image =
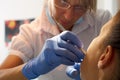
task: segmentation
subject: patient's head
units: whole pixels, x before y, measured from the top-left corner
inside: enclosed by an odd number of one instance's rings
[[[120,9],[117,14],[108,22],[103,26],[99,35],[99,36],[94,39],[91,43],[87,50],[86,55],[81,65],[81,76],[82,80],[120,80]]]

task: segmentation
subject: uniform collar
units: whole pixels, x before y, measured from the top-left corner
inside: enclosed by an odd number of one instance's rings
[[[72,32],[76,33],[76,34],[85,30],[89,28],[90,27],[94,27],[95,25],[94,13],[87,11],[89,12],[85,12],[87,13],[83,16],[83,21],[81,23],[77,24],[75,24],[72,30]]]

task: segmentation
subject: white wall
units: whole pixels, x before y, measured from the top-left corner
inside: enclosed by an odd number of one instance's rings
[[[17,19],[15,20],[19,19],[34,18],[38,16],[39,16],[39,15],[43,1],[44,0],[0,0],[0,63],[3,61],[7,54],[7,50],[8,51],[5,45],[5,36],[4,21],[6,20],[13,19]]]
[[[119,8],[120,10],[120,0],[112,0],[112,6],[111,10],[113,11],[113,15],[115,15],[115,14],[118,10]]]
[[[0,13],[0,17],[4,19],[20,19],[32,17],[37,17],[35,16],[39,15],[41,8],[42,2],[44,1],[40,0],[2,0],[0,3],[0,11],[1,9]]]
[[[98,6],[97,7],[99,8],[106,9],[110,11],[112,15],[116,15],[115,14],[117,11],[120,4],[120,0],[98,0]]]

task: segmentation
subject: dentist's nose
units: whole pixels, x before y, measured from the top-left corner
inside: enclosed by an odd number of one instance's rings
[[[65,11],[64,15],[65,19],[69,21],[73,19],[74,17],[74,9],[75,8],[71,7]]]

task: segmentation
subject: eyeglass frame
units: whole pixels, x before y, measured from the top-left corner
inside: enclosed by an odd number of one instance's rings
[[[65,10],[69,9],[69,8],[74,7],[70,4],[66,2],[64,2],[63,4],[68,7],[64,7],[57,4],[54,2],[55,7]],[[79,9],[80,11],[86,11],[87,9],[85,6],[82,6],[81,5],[79,7],[76,7],[77,10]],[[68,5],[68,6],[67,5]]]

